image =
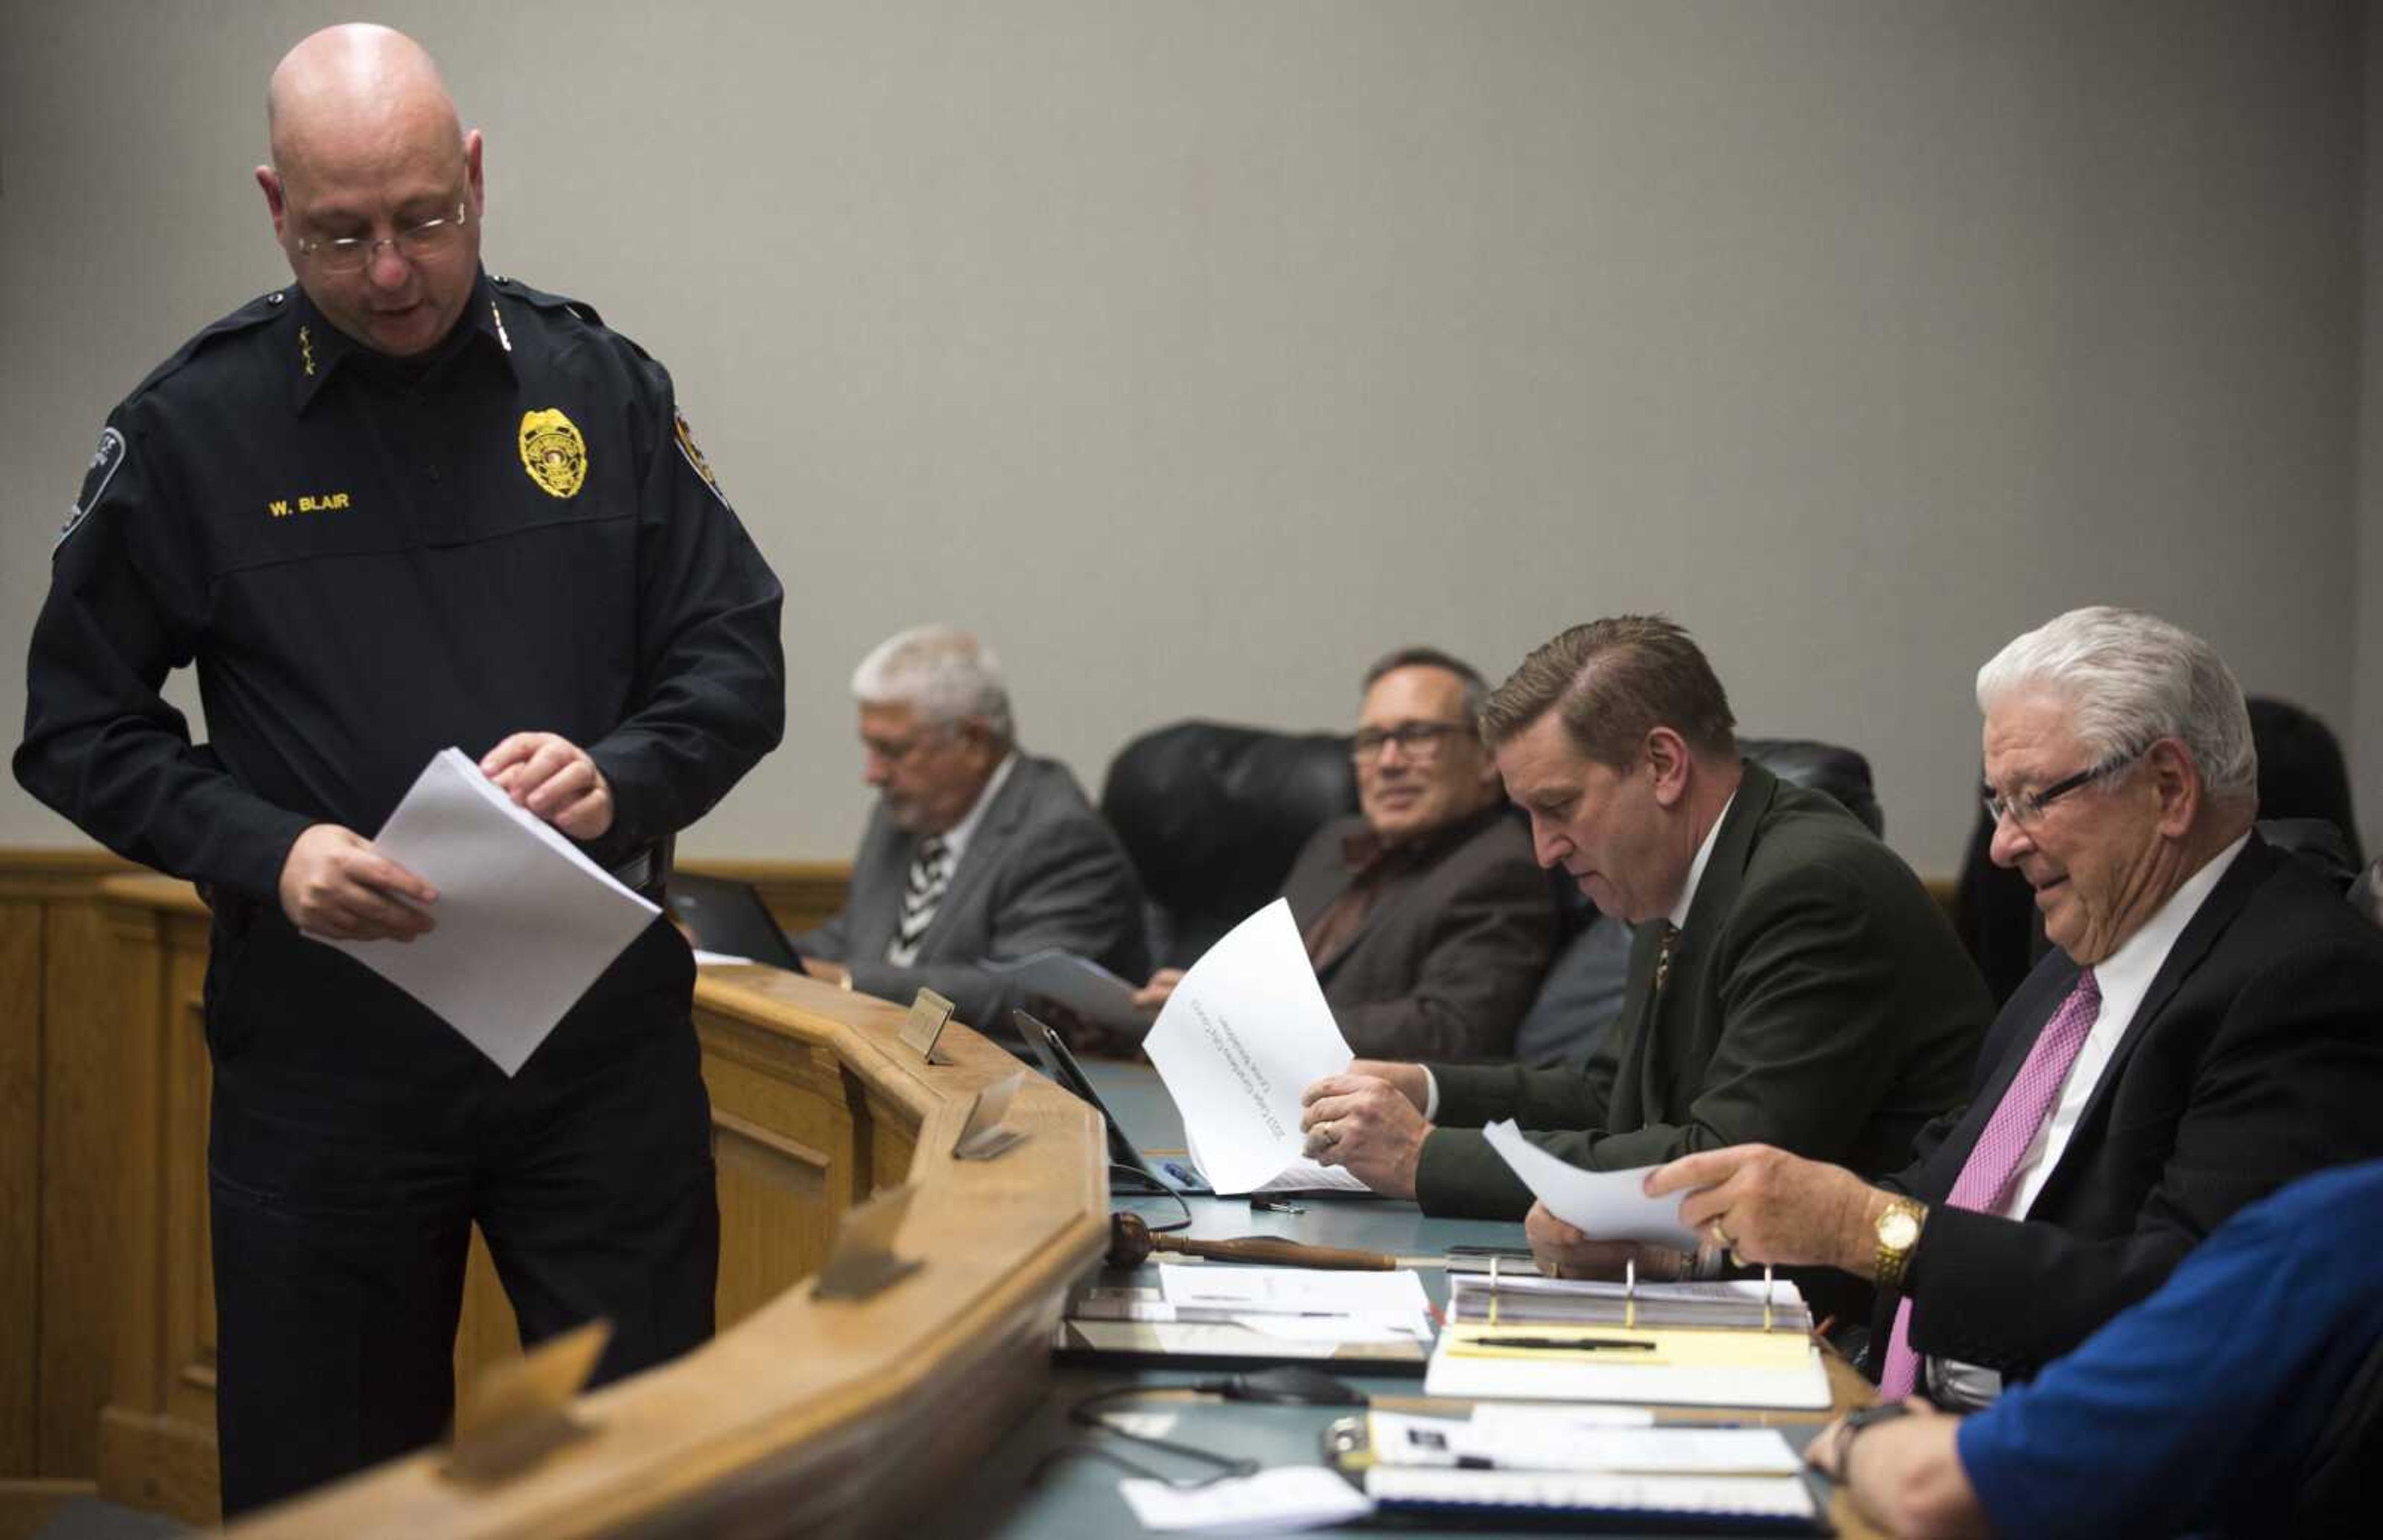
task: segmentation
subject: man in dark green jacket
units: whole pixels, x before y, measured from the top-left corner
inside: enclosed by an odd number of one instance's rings
[[[1622,616],[1570,629],[1542,647],[1491,696],[1481,721],[1511,797],[1530,815],[1537,859],[1565,868],[1599,908],[1636,927],[1624,1005],[1608,1054],[1584,1068],[1394,1064],[1363,1060],[1308,1089],[1303,1120],[1310,1152],[1436,1214],[1522,1219],[1532,1196],[1479,1134],[1480,1125],[1511,1116],[1543,1148],[1577,1165],[1611,1170],[1657,1164],[1693,1152],[1756,1140],[1871,1173],[1898,1166],[1921,1124],[1961,1101],[1993,1005],[1941,911],[1908,868],[1829,796],[1786,785],[1738,755],[1726,695],[1694,640],[1666,619]]]

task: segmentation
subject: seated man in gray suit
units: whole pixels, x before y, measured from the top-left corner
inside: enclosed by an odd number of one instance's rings
[[[1764,1140],[1874,1172],[1899,1164],[1920,1127],[1960,1100],[1991,1005],[1978,974],[1918,878],[1831,796],[1785,784],[1738,754],[1728,699],[1702,653],[1684,631],[1663,618],[1625,616],[1569,629],[1535,652],[1489,699],[1481,722],[1510,795],[1529,814],[1538,859],[1569,872],[1601,910],[1636,927],[1624,1010],[1612,1040],[1617,1056],[1580,1068],[1392,1064],[1364,1060],[1308,1089],[1303,1120],[1311,1155],[1346,1166],[1380,1192],[1417,1198],[1426,1213],[1523,1219],[1532,1196],[1479,1134],[1481,1124],[1511,1116],[1560,1158],[1595,1169],[1630,1168],[1746,1140],[1745,1129],[1765,1128]]]
[[[1551,955],[1557,921],[1554,894],[1531,856],[1528,836],[1508,806],[1475,723],[1488,687],[1473,668],[1437,648],[1409,647],[1385,657],[1369,669],[1352,752],[1361,812],[1323,825],[1302,850],[1283,887],[1328,1004],[1344,1036],[1358,1053],[1475,1060],[1511,1057],[1516,1023],[1529,1005]],[[1164,1003],[1181,973],[1166,968],[1139,995],[1146,1005]]]
[[[922,985],[954,1001],[958,1018],[990,1034],[1007,1036],[1009,1010],[1024,1002],[1009,980],[984,965],[1055,949],[1093,960],[1130,979],[1147,972],[1140,887],[1124,852],[1064,765],[1019,753],[999,660],[971,635],[945,625],[926,625],[895,635],[868,654],[853,675],[867,782],[880,793],[855,861],[845,908],[818,929],[792,938],[811,974],[882,998],[907,1003]]]

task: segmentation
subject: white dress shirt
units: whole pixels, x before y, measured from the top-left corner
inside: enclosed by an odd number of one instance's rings
[[[2005,1218],[2023,1219],[2055,1170],[2111,1059],[2179,937],[2249,841],[2247,832],[2190,876],[2154,915],[2093,970],[2101,996],[2099,1012],[2063,1082],[2057,1102],[2021,1159],[2004,1203],[1994,1212]],[[1997,1372],[1955,1360],[1931,1358],[1927,1363],[1929,1386],[1938,1400],[1957,1408],[1982,1407],[2000,1396],[2002,1379]]]

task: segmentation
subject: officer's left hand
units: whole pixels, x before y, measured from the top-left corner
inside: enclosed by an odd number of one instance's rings
[[[511,734],[482,758],[480,768],[512,801],[576,839],[592,841],[611,828],[615,811],[609,784],[587,753],[562,736],[542,731]]]

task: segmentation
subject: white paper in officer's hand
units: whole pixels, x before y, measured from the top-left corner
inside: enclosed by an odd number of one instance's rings
[[[451,746],[432,758],[374,841],[377,851],[427,881],[440,894],[431,909],[437,927],[410,942],[324,940],[403,990],[454,1028],[510,1076],[516,1072],[566,1013],[657,915],[660,909],[613,879],[554,827],[517,806],[461,751]]]
[[[1321,1167],[1303,1158],[1300,1097],[1310,1083],[1345,1070],[1354,1058],[1327,1004],[1286,901],[1278,899],[1238,924],[1192,966],[1174,990],[1142,1044],[1180,1112],[1189,1145],[1209,1183],[1218,1194],[1306,1189],[1364,1190],[1364,1183],[1340,1167]]]

